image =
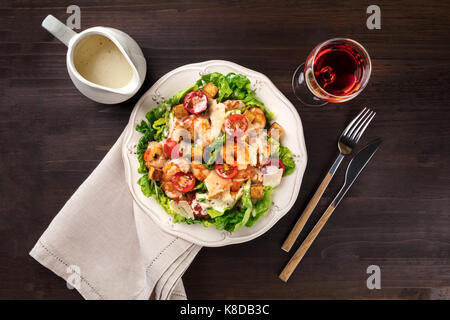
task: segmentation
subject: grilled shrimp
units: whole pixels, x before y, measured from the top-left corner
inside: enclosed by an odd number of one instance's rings
[[[207,177],[211,171],[210,170],[206,168],[206,166],[200,163],[194,162],[192,164],[192,171],[195,178],[200,181],[204,181]]]
[[[159,169],[163,168],[165,164],[167,161],[167,159],[163,151],[163,145],[158,142],[152,141],[148,143],[148,148],[144,155],[145,165],[148,167],[153,166],[151,167],[159,168]]]
[[[244,116],[246,116],[249,122],[249,123],[254,130],[257,131],[264,129],[266,125],[266,119],[264,113],[261,108],[255,107],[251,107],[251,108],[244,112]]]
[[[258,172],[255,168],[251,166],[247,166],[247,168],[243,170],[239,170],[236,176],[232,179],[232,183],[230,189],[233,192],[238,192],[242,185],[247,179],[251,179],[253,183],[254,182],[259,182],[259,176]]]
[[[162,189],[169,198],[173,200],[178,201],[185,199],[185,196],[176,190],[173,184],[169,181],[167,182],[162,182],[161,187]]]
[[[239,100],[228,100],[224,102],[224,103],[226,107],[226,111],[232,110],[237,108],[241,108],[245,107],[245,105],[243,101]]]
[[[161,187],[169,198],[170,198],[177,201],[182,200],[183,196],[181,193],[176,190],[171,182],[172,177],[177,173],[182,171],[179,165],[175,163],[172,161],[167,161],[163,168],[162,180],[162,184]]]
[[[181,172],[181,170],[178,164],[177,164],[172,161],[168,161],[163,168],[163,172],[162,179],[164,181],[170,181],[173,176],[178,172]]]
[[[244,181],[245,180],[239,179],[232,179],[232,182],[230,187],[230,191],[233,192],[238,192],[240,189]]]
[[[207,118],[200,116],[194,115],[190,115],[182,121],[181,126],[183,129],[188,130],[192,141],[194,141],[198,139],[199,138],[207,137],[208,136],[207,132],[209,131],[211,126],[209,121]]]
[[[202,147],[202,146],[197,145],[193,145],[191,148],[191,152],[192,162],[201,162],[203,159],[203,155],[204,151]]]
[[[239,170],[236,176],[235,175],[235,179],[244,179],[242,180],[253,179],[256,175],[257,177],[257,170],[252,166],[247,166],[247,168],[243,170]]]

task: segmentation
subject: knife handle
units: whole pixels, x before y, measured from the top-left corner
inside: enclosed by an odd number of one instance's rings
[[[279,277],[282,281],[287,282],[289,278],[300,262],[307,251],[318,235],[335,209],[334,205],[332,203],[322,216],[309,234],[299,248],[292,257],[288,263],[280,274]]]
[[[324,192],[329,184],[341,162],[345,155],[339,154],[332,166],[323,180],[305,209],[300,217],[289,234],[282,246],[282,249],[287,252],[289,252],[299,235],[318,203]]]
[[[287,252],[289,252],[312,213],[319,201],[327,187],[333,176],[333,173],[328,172],[305,209],[300,217],[289,234],[282,246],[282,249]]]

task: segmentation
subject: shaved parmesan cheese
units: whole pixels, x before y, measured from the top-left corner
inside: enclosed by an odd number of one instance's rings
[[[188,202],[186,201],[180,201],[178,204],[181,209],[185,212],[187,217],[190,218],[194,219],[194,216],[192,208]]]
[[[181,201],[177,203],[176,201],[170,199],[169,206],[172,210],[186,218],[190,218],[193,219],[195,218],[191,207],[187,201]]]
[[[268,166],[267,169],[267,173],[263,175],[263,185],[266,186],[276,187],[280,184],[283,172],[283,169],[279,168],[275,166]]]

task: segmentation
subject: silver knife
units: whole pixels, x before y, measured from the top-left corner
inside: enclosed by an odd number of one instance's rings
[[[350,162],[347,168],[344,185],[338,193],[322,216],[298,249],[278,277],[285,282],[287,281],[321,230],[335,209],[339,204],[347,192],[361,172],[372,157],[379,147],[382,141],[381,139],[377,139],[359,151],[355,157]]]
[[[347,168],[344,185],[339,192],[330,205],[336,208],[339,204],[344,196],[366,165],[370,160],[377,150],[383,140],[377,139],[359,151],[355,157],[351,160]]]

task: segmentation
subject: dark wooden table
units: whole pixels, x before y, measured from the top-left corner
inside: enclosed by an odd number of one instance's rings
[[[87,99],[75,89],[67,74],[65,60],[66,48],[39,25],[48,13],[64,21],[69,17],[65,10],[73,1],[22,1],[2,1],[0,12],[0,201],[0,298],[77,299],[82,297],[74,290],[68,290],[62,280],[33,260],[28,253],[51,220],[77,188],[97,165],[121,133],[137,100],[159,77],[176,67],[189,63],[213,59],[229,60],[266,74],[295,105],[302,119],[308,153],[308,163],[300,193],[294,208],[267,233],[252,242],[220,248],[203,248],[183,278],[190,299],[317,299],[336,299],[383,298],[406,299],[450,298],[450,225],[449,212],[450,168],[450,107],[450,4],[443,1],[425,1],[376,2],[381,8],[381,30],[369,30],[366,26],[368,2],[284,1],[113,1],[107,2],[80,1],[82,29],[98,25],[115,27],[129,33],[142,47],[148,63],[148,76],[140,92],[132,99],[119,105],[101,105]],[[288,283],[281,282],[277,276],[290,256],[279,248],[336,155],[336,140],[343,127],[364,106],[369,106],[379,113],[362,140],[362,144],[376,137],[384,138],[383,145],[330,220]],[[292,72],[318,42],[337,36],[353,38],[366,46],[372,58],[373,72],[369,84],[363,93],[352,101],[319,109],[306,108],[294,99],[290,85]],[[321,201],[308,230],[326,207],[341,185],[347,160]],[[381,290],[369,290],[366,286],[368,265],[378,265],[381,269]]]

